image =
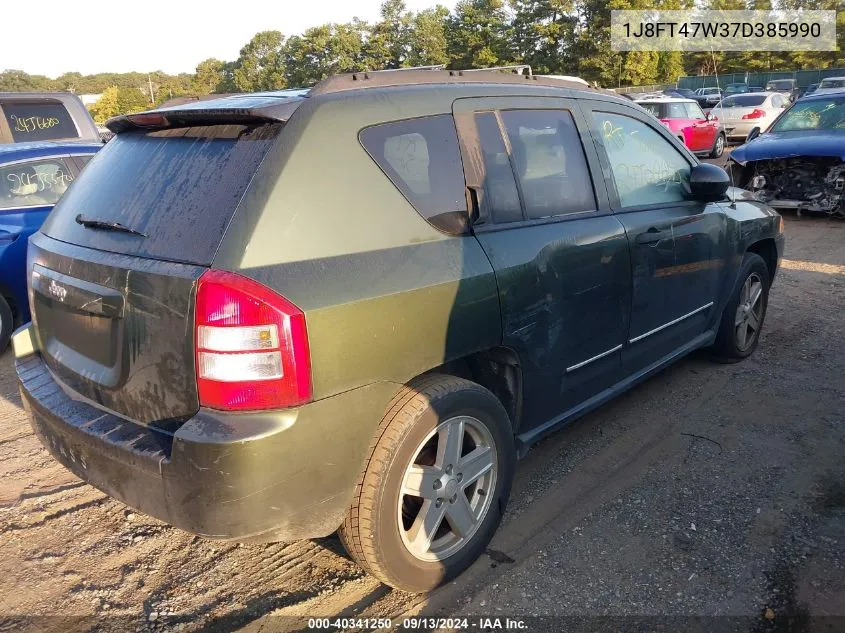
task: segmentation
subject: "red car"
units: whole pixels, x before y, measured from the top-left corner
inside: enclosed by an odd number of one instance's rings
[[[635,102],[648,111],[675,134],[685,145],[688,149],[697,155],[705,155],[711,158],[719,158],[722,154],[726,145],[726,137],[721,124],[717,118],[709,114],[705,115],[697,102],[693,100],[667,97],[638,100]]]

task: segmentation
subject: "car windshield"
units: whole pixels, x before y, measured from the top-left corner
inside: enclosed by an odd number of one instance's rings
[[[762,105],[765,101],[767,97],[764,95],[740,95],[724,99],[721,103],[721,107],[727,108],[738,107],[749,107]]]
[[[845,96],[839,98],[821,99],[797,103],[782,115],[771,128],[770,132],[782,132],[802,130],[840,130],[845,131]]]
[[[778,81],[773,81],[769,82],[766,86],[767,90],[790,90],[793,84],[791,80],[782,80]]]
[[[819,88],[845,88],[845,79],[826,79],[819,84]]]
[[[743,93],[748,92],[748,85],[729,85],[726,89],[726,94]]]

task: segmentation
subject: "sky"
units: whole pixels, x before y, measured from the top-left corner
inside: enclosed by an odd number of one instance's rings
[[[355,16],[368,21],[377,20],[382,0],[247,0],[225,3],[220,0],[139,0],[122,3],[111,0],[40,0],[31,8],[19,11],[2,13],[13,23],[4,23],[0,40],[0,70],[14,69],[55,78],[64,72],[75,71],[82,73],[145,71],[161,70],[168,73],[193,72],[198,62],[211,57],[229,61],[236,59],[240,49],[256,33],[263,30],[278,30],[287,36],[300,33],[309,27],[331,22],[348,22]],[[409,9],[414,11],[441,4],[453,9],[456,0],[405,0]]]

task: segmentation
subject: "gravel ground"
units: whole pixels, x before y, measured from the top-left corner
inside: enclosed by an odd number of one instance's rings
[[[818,218],[787,218],[788,258],[773,288],[763,338],[754,357],[737,365],[712,364],[703,354],[695,354],[535,447],[519,466],[508,513],[488,552],[464,576],[428,596],[411,596],[389,590],[368,577],[345,557],[336,539],[269,545],[236,545],[204,541],[134,512],[76,479],[51,459],[31,434],[15,386],[10,353],[0,360],[0,632],[27,626],[32,630],[292,630],[304,627],[303,616],[497,615],[526,616],[748,616],[741,631],[812,631],[810,616],[845,615],[845,352],[842,336],[845,306],[845,223]],[[559,621],[531,621],[532,629],[562,630]]]

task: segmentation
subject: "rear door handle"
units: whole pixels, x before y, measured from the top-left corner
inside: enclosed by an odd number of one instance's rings
[[[636,236],[635,241],[638,244],[654,244],[670,237],[671,237],[671,231],[662,231],[654,227],[652,227],[645,232],[641,233]]]

